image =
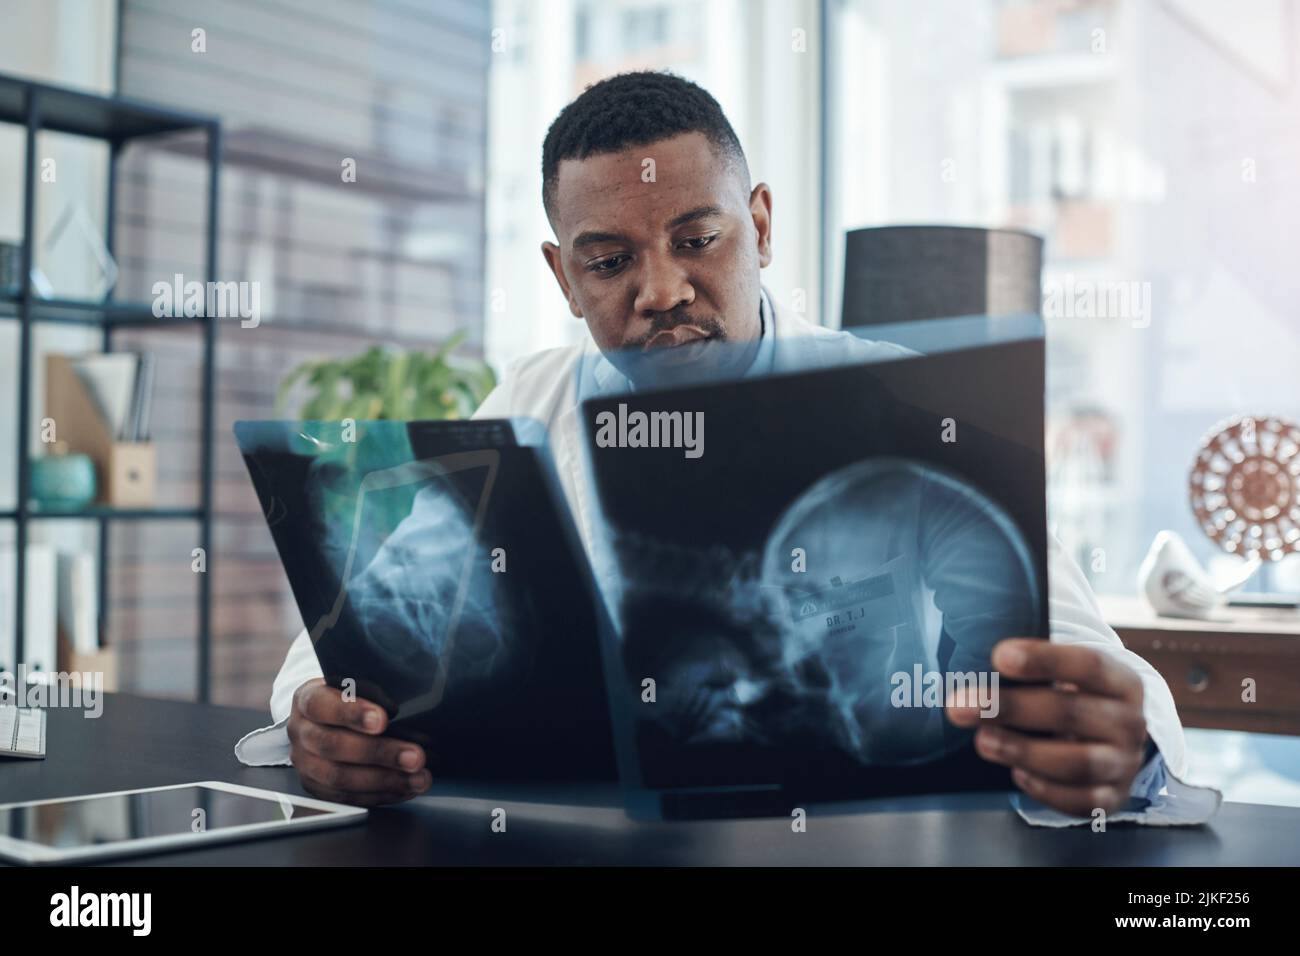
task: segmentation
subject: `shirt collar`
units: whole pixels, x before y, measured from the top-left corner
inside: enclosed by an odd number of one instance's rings
[[[760,309],[761,331],[759,346],[753,362],[744,377],[752,377],[769,374],[773,369],[775,358],[777,339],[775,324],[775,313],[767,288],[760,288]]]

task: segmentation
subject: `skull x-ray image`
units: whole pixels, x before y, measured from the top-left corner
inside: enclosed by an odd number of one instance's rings
[[[1042,340],[1033,337],[888,361],[815,367],[731,381],[587,400],[591,469],[618,569],[619,599],[611,602],[620,687],[612,693],[636,811],[670,817],[776,811],[793,801],[1007,788],[1008,771],[975,753],[971,731],[951,724],[943,710],[951,693],[990,715],[997,709],[1000,678],[990,667],[993,646],[1007,637],[1047,638],[1047,538],[1044,488]],[[595,440],[598,415],[695,415],[704,425],[703,454],[689,460],[676,448],[606,447]]]
[[[774,603],[782,670],[807,693],[823,694],[838,745],[865,763],[893,764],[929,760],[963,743],[960,735],[947,733],[940,709],[912,706],[917,675],[969,672],[989,674],[992,647],[1004,637],[1031,633],[1038,616],[1037,588],[1030,550],[1008,515],[963,480],[916,461],[879,457],[834,471],[804,492],[783,515],[766,540],[760,581]]]
[[[1004,637],[1032,633],[1039,617],[1038,592],[1030,550],[1010,517],[968,483],[933,466],[898,458],[873,458],[844,467],[817,481],[796,497],[775,522],[759,553],[734,554],[722,546],[694,551],[641,536],[624,536],[617,542],[627,583],[623,653],[629,676],[655,679],[656,705],[641,712],[660,742],[690,748],[746,747],[837,751],[862,765],[899,765],[932,760],[963,745],[969,735],[946,724],[940,707],[915,705],[914,684],[927,676],[959,671],[989,677],[991,648]]]

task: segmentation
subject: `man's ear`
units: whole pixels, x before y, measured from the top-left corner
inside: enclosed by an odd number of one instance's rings
[[[771,219],[772,195],[770,187],[765,183],[760,182],[752,190],[749,202],[750,211],[755,230],[760,269],[766,267],[772,262],[771,241]]]
[[[563,270],[560,246],[549,241],[544,241],[540,247],[545,260],[568,303],[571,313],[577,318],[583,318],[583,314],[573,296],[568,282]]]

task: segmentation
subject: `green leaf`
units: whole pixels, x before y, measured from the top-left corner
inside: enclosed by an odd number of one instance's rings
[[[495,372],[484,361],[451,354],[466,337],[465,329],[456,331],[431,352],[419,350],[399,351],[373,346],[355,357],[336,359],[320,359],[303,362],[288,373],[277,388],[276,408],[283,410],[293,386],[305,382],[307,394],[299,409],[299,417],[335,421],[343,418],[411,420],[470,417],[497,383]]]

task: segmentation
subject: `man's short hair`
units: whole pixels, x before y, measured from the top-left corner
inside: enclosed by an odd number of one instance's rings
[[[645,145],[694,131],[705,135],[722,157],[739,165],[748,188],[748,169],[739,140],[715,98],[697,84],[667,71],[638,71],[615,75],[593,84],[562,110],[549,128],[542,147],[543,201],[547,214],[551,216],[560,162],[566,159],[584,159],[592,155],[617,152],[633,146]]]

